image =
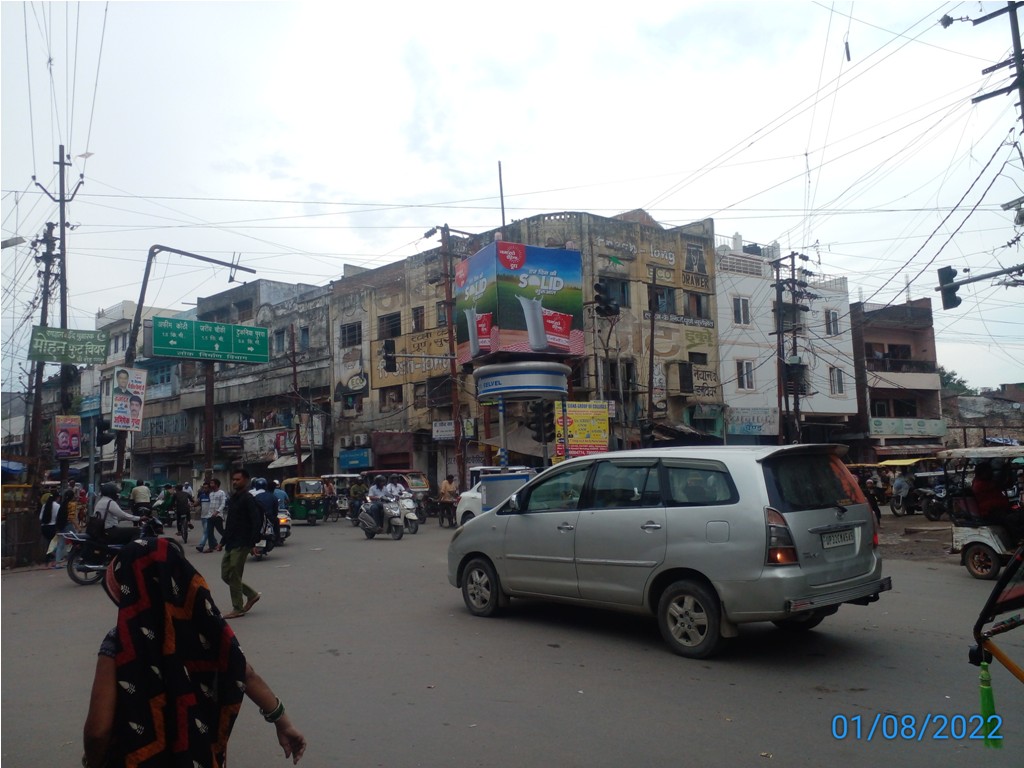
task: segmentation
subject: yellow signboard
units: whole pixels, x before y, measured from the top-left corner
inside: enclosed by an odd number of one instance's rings
[[[567,425],[556,402],[556,456],[560,457],[564,455],[563,435],[567,432],[570,458],[608,451],[609,437],[609,426],[608,405],[607,401],[592,401],[590,402],[567,402]]]

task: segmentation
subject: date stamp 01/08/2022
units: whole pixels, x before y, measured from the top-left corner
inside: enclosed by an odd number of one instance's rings
[[[1003,738],[999,732],[1003,721],[999,715],[963,714],[946,715],[942,714],[904,715],[877,713],[871,716],[836,714],[831,721],[831,736],[837,740],[870,741],[874,740],[901,741],[945,740],[952,741],[998,741]]]

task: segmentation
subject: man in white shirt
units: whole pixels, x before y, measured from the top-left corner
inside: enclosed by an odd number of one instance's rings
[[[227,497],[226,492],[221,489],[221,483],[219,479],[214,478],[210,481],[212,489],[210,493],[209,507],[210,513],[210,529],[211,546],[217,551],[221,551],[223,547],[222,543],[213,544],[215,538],[214,531],[219,532],[222,541],[224,534],[224,520],[223,515],[226,507]]]

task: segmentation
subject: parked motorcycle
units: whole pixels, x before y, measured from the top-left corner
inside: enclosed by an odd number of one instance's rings
[[[930,489],[921,489],[922,501],[922,511],[926,518],[931,521],[939,521],[947,511],[947,493],[944,485],[939,484]]]
[[[378,527],[373,517],[370,513],[370,501],[365,502],[357,519],[357,525],[362,529],[367,539],[372,539],[378,534],[389,533],[394,540],[399,540],[403,537],[405,529],[402,508],[397,498],[388,496],[381,499],[383,510],[383,527]]]
[[[84,532],[72,532],[62,533],[70,548],[67,561],[67,571],[71,580],[80,585],[88,585],[97,583],[103,578],[107,568],[112,560],[125,545],[125,543],[111,543],[97,539]],[[154,517],[142,519],[137,539],[154,539],[162,536],[164,528],[160,520]],[[174,547],[184,556],[184,547],[175,539],[166,536],[170,545]]]
[[[921,489],[913,489],[907,494],[893,494],[889,501],[890,510],[894,516],[912,515],[921,510]]]

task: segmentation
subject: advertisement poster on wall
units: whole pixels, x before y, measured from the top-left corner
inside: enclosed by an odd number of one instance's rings
[[[116,367],[111,397],[111,422],[113,430],[137,432],[141,431],[146,390],[147,373],[145,369],[128,368]]]
[[[456,266],[455,297],[457,360],[461,364],[499,352],[580,356],[584,354],[582,261],[580,251],[530,246],[522,244],[499,241],[490,244]]]
[[[56,459],[69,459],[81,457],[81,417],[75,416],[57,415],[54,420],[54,455]]]
[[[592,401],[588,402],[566,402],[568,423],[563,423],[560,403],[555,403],[556,421],[555,455],[560,458],[564,453],[563,434],[567,431],[570,457],[575,457],[606,452],[609,445],[609,426],[608,403],[604,401]]]

